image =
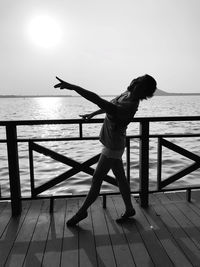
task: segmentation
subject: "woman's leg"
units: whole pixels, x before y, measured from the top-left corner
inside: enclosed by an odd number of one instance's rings
[[[115,159],[114,164],[113,162],[112,169],[113,173],[115,176],[118,182],[119,187],[126,209],[127,212],[134,210],[131,200],[130,188],[129,184],[125,175],[125,173],[122,160],[120,159]]]
[[[99,194],[102,183],[105,176],[109,171],[112,167],[113,161],[113,159],[107,158],[105,155],[101,154],[99,161],[93,176],[92,183],[91,187],[86,198],[84,202],[77,213],[70,219],[67,221],[67,225],[69,226],[73,226],[77,224],[79,222],[87,217],[87,210],[91,204],[95,201]]]
[[[96,168],[93,176],[92,181],[91,187],[86,198],[84,202],[79,210],[81,212],[86,212],[89,207],[95,201],[99,194],[103,180],[103,179],[107,174],[112,167],[113,161],[113,159],[109,158],[108,159],[105,155],[101,154],[98,164]]]

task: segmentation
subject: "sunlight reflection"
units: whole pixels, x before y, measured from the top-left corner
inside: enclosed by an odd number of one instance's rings
[[[36,113],[38,113],[37,116],[38,119],[46,120],[47,119],[60,119],[58,115],[61,108],[62,103],[62,99],[59,97],[37,97],[39,98],[35,98],[36,104],[36,109],[37,109]],[[53,136],[56,137],[60,131],[61,130],[60,125],[54,124],[56,125],[51,125],[45,124],[47,125],[36,126],[36,135],[38,135],[38,131],[40,133],[40,137],[44,138]]]
[[[62,100],[61,98],[57,97],[38,97],[40,98],[35,98],[36,102],[37,102],[38,108],[42,114],[43,115],[47,116],[49,119],[52,116],[53,119],[57,113],[58,109],[59,110]]]

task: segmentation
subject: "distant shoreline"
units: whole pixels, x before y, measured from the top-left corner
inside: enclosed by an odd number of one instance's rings
[[[0,95],[0,98],[31,98],[46,97],[74,97],[70,95]]]
[[[0,98],[27,98],[50,97],[81,97],[78,95],[0,95]],[[183,96],[196,95],[200,95],[200,93],[171,93],[158,89],[157,89],[155,93],[155,96]],[[114,97],[117,95],[100,95],[103,97]]]
[[[69,97],[82,97],[80,96],[72,96],[66,95],[68,96],[64,95],[0,95],[0,98],[39,98],[52,97],[56,98],[55,97],[59,98],[62,97],[68,98]],[[164,96],[162,97],[169,96],[191,96],[189,95],[193,96],[198,95],[196,96],[200,95],[200,93],[181,93],[183,94],[176,93],[170,94],[170,93],[168,94],[155,94],[155,96]],[[101,97],[114,97],[117,95],[101,95]]]

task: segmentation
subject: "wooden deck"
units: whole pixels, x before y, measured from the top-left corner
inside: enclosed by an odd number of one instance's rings
[[[23,211],[20,217],[16,218],[11,217],[10,203],[0,203],[0,266],[41,266],[54,267],[59,266],[76,267],[81,266],[85,267],[94,266],[102,267],[123,266],[139,266],[143,267],[148,266],[200,266],[200,191],[192,192],[192,202],[188,203],[185,199],[185,193],[162,193],[150,195],[150,205],[148,209],[143,210],[133,198],[137,212],[136,217],[123,225],[119,225],[114,221],[123,211],[123,203],[120,196],[112,196],[107,197],[107,209],[103,210],[100,197],[95,203],[90,210],[88,218],[83,221],[76,228],[67,228],[65,222],[78,208],[81,203],[82,199],[56,199],[54,203],[54,211],[51,215],[49,212],[49,200],[23,201]]]

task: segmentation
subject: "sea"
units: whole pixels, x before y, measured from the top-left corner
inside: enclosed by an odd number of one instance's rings
[[[0,121],[23,120],[73,119],[80,119],[79,115],[89,113],[98,109],[98,107],[81,97],[72,96],[70,97],[18,97],[0,98]],[[200,116],[200,95],[183,95],[181,96],[155,96],[151,99],[142,101],[136,114],[135,117],[185,116]],[[89,140],[85,141],[48,141],[37,143],[41,145],[81,163],[101,152],[102,144],[97,140]],[[48,138],[71,137],[78,136],[78,129],[76,125],[45,125],[43,126],[18,126],[17,129],[18,138]],[[54,178],[70,169],[71,167],[58,162],[44,155],[34,152],[33,156],[34,162],[34,174],[36,187]],[[90,187],[92,177],[84,172],[79,172],[77,174],[41,194],[43,195],[48,194],[63,195],[86,194]],[[189,134],[191,133],[200,134],[200,121],[188,121],[186,122],[171,121],[167,122],[153,122],[150,126],[150,134]],[[181,155],[166,148],[163,148],[162,163],[162,178],[163,180],[178,172],[193,163],[193,161]],[[28,148],[28,143],[18,143],[20,172],[21,192],[24,197],[30,196],[30,172]],[[131,178],[130,182],[132,191],[137,191],[139,188],[139,138],[132,138],[130,144],[131,151],[130,154],[130,174]],[[5,143],[0,142],[0,192],[2,197],[10,197],[8,166],[7,155],[7,148]],[[150,158],[149,167],[150,189],[156,189],[157,181],[157,150],[158,142],[157,138],[150,138]],[[168,138],[166,139],[200,156],[200,137],[186,137],[184,138]],[[169,186],[175,188],[186,186],[200,186],[200,170],[198,169]],[[101,126],[100,124],[85,124],[83,128],[83,136],[98,136]],[[139,134],[139,123],[136,122],[129,125],[127,131],[127,135],[135,135]],[[103,181],[102,192],[114,192],[119,189]],[[0,140],[5,140],[6,135],[4,126],[0,126]],[[124,153],[123,158],[125,170],[126,168],[126,153]],[[109,101],[114,97],[103,97]],[[105,115],[100,115],[95,118],[103,118]],[[113,176],[112,171],[108,174]],[[91,167],[95,168],[95,164]]]

